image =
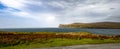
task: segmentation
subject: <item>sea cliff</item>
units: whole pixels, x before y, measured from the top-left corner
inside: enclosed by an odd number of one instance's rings
[[[60,23],[59,28],[93,28],[97,29],[97,28],[101,29],[99,28],[104,29],[120,29],[120,22],[98,22],[94,23],[78,23],[66,24],[61,24]]]

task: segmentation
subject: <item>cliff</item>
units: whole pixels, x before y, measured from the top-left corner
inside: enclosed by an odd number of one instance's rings
[[[94,23],[78,23],[66,24],[61,24],[60,23],[59,28],[95,28],[108,29],[120,29],[120,22],[98,22]]]

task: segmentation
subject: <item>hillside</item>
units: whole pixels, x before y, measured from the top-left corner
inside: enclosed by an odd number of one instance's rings
[[[61,24],[60,23],[59,28],[95,28],[108,29],[120,29],[120,22],[98,22],[94,23],[78,23],[66,24]]]

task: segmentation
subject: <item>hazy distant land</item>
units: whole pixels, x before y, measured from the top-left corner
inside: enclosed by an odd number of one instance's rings
[[[66,24],[61,24],[60,23],[59,28],[87,28],[94,29],[92,28],[99,29],[120,29],[120,22],[97,22],[93,23],[78,23]]]

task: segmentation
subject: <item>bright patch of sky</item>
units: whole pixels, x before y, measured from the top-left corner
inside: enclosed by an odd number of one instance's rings
[[[68,23],[72,23],[77,22],[82,23],[99,22],[109,21],[116,22],[120,22],[120,0],[0,0],[0,28],[36,28],[53,27],[58,27],[59,24]]]

